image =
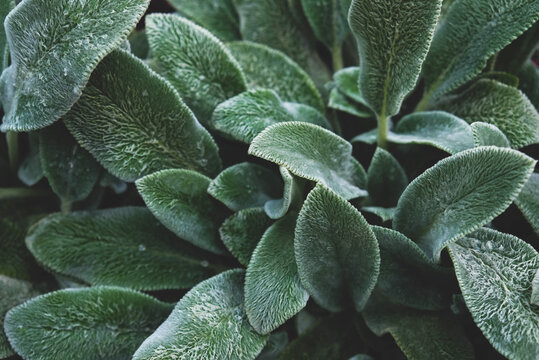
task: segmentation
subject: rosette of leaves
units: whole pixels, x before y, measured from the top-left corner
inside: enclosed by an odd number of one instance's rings
[[[537,359],[539,355],[539,185],[534,156],[539,138],[537,47],[539,6],[536,0],[463,0],[447,1],[309,0],[77,0],[4,0],[0,5],[0,64],[0,99],[3,110],[0,150],[0,358],[37,360],[106,359],[166,360],[173,359],[287,360],[308,359]]]

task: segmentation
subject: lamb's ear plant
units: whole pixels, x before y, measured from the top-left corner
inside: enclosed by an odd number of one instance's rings
[[[0,152],[0,359],[51,360],[94,359],[178,360],[256,360],[489,359],[531,360],[539,359],[539,175],[535,170],[539,137],[538,90],[539,3],[535,0],[323,0],[46,0],[0,1],[0,100],[3,112]]]

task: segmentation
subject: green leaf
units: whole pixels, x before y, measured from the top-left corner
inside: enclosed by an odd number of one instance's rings
[[[137,180],[136,184],[138,190],[149,209],[162,224],[181,238],[203,249],[218,254],[223,254],[224,250],[218,236],[218,230],[221,220],[218,215],[219,211],[217,205],[207,192],[211,179],[194,171],[177,169],[170,169],[157,172]]]
[[[349,32],[349,29],[346,16],[341,7],[341,0],[328,0],[324,1],[312,0],[301,0],[302,7],[306,17],[317,38],[331,51],[338,49],[340,55],[340,49]]]
[[[438,261],[442,249],[448,244],[483,226],[505,210],[520,191],[534,169],[535,161],[522,153],[511,149],[492,147],[482,147],[464,151],[442,160],[415,179],[406,189],[399,201],[392,227],[413,240],[432,258]]]
[[[352,304],[356,311],[361,311],[365,305],[374,287],[379,274],[380,256],[377,240],[369,225],[360,213],[347,201],[322,185],[317,185],[309,194],[302,208],[297,222],[295,238],[295,254],[299,273],[302,283],[307,290],[320,305],[331,311],[340,311]]]
[[[31,262],[31,257],[26,249],[24,245],[24,239],[27,229],[27,221],[10,218],[3,216],[0,219],[0,275],[5,275],[10,277],[23,279],[26,280],[30,279],[29,265]]]
[[[5,330],[11,344],[17,353],[26,359],[71,360],[74,356],[88,360],[117,359],[130,359],[133,353],[146,337],[150,335],[171,311],[171,306],[144,294],[121,288],[109,287],[60,290],[37,297],[9,311],[5,320]]]
[[[261,334],[268,334],[283,324],[306,306],[309,295],[301,284],[294,254],[294,233],[297,215],[290,214],[278,221],[267,229],[252,255],[246,274],[245,283],[245,307],[249,321],[256,331]]]
[[[366,0],[353,0],[351,6],[349,16],[349,23],[358,44],[361,68],[359,79],[359,88],[363,97],[369,106],[377,115],[381,119],[397,114],[404,98],[415,86],[418,78],[432,38],[441,7],[441,0],[422,2],[393,2]]]
[[[132,54],[141,59],[147,59],[149,55],[149,47],[148,40],[144,29],[139,31],[135,31],[129,36],[128,40],[130,44],[131,52]]]
[[[268,216],[273,219],[278,219],[284,216],[288,211],[294,202],[298,202],[303,200],[303,183],[293,175],[284,167],[280,167],[280,172],[284,182],[284,187],[283,196],[281,199],[273,200],[269,200],[265,203],[264,208],[265,211]]]
[[[408,184],[407,176],[404,170],[395,158],[387,151],[381,148],[377,148],[372,159],[368,170],[367,179],[367,190],[369,194],[370,202],[374,205],[388,208],[396,206],[400,196]]]
[[[520,70],[518,74],[520,81],[519,85],[519,89],[524,92],[536,109],[539,110],[539,70],[532,61],[528,61]]]
[[[536,234],[539,234],[539,173],[535,173],[531,175],[528,181],[524,186],[515,201],[516,204],[534,230]]]
[[[278,176],[267,168],[253,163],[244,162],[232,166],[226,169],[217,176],[210,184],[207,191],[212,196],[223,203],[233,211],[237,211],[248,208],[263,207],[266,201],[279,198],[282,186]]]
[[[263,208],[250,208],[241,210],[225,220],[219,230],[221,238],[226,247],[235,258],[243,265],[247,267],[250,261],[252,254],[265,231],[272,224],[272,220],[268,217]]]
[[[365,106],[355,102],[344,95],[338,88],[335,88],[330,91],[328,106],[329,108],[345,112],[358,117],[363,118],[370,118],[374,117],[370,109]]]
[[[25,185],[29,186],[33,186],[39,182],[44,176],[43,170],[41,162],[39,144],[39,132],[30,132],[28,135],[29,150],[27,155],[22,162],[19,168],[17,173],[18,177]]]
[[[460,93],[443,97],[432,107],[449,112],[471,123],[479,121],[488,123],[497,126],[508,138],[513,148],[518,148],[539,142],[539,114],[533,105],[523,93],[517,89],[492,80],[483,79],[476,82],[468,88]]]
[[[149,0],[98,1],[94,0],[77,1],[57,0],[44,1],[38,0],[26,0],[14,9],[6,19],[5,28],[10,48],[12,64],[2,75],[0,82],[0,95],[5,113],[1,131],[28,131],[42,128],[53,123],[66,113],[80,97],[83,89],[96,65],[112,50],[122,43],[148,7]]]
[[[365,206],[360,209],[364,211],[374,214],[380,218],[381,218],[383,222],[385,222],[393,219],[396,208],[394,207],[388,208],[372,206]]]
[[[64,118],[65,124],[81,145],[91,153],[112,174],[125,181],[132,181],[156,171],[172,168],[184,168],[197,171],[209,176],[214,176],[222,169],[217,146],[209,134],[197,121],[187,106],[183,103],[175,90],[163,79],[152,71],[140,60],[125,52],[118,50],[106,57],[95,70],[81,98]]]
[[[455,272],[467,306],[475,322],[494,348],[509,359],[529,360],[536,359],[539,353],[539,308],[530,303],[532,292],[532,282],[539,267],[539,254],[527,243],[513,236],[488,229],[481,229],[470,236],[457,241],[449,246],[449,251],[455,267]]]
[[[537,40],[539,36],[539,23],[536,21],[531,27],[514,40],[507,46],[503,50],[499,52],[496,58],[496,68],[506,71],[513,74],[517,73],[532,56],[537,46]]]
[[[143,290],[179,289],[191,287],[215,273],[217,269],[208,263],[208,257],[195,248],[177,238],[163,227],[158,222],[146,208],[138,207],[127,207],[87,212],[77,212],[69,214],[53,214],[42,220],[31,229],[26,239],[28,248],[40,263],[55,271],[84,281],[92,285],[111,285]]]
[[[431,45],[429,53],[424,66],[424,76],[427,90],[426,99],[434,99],[462,85],[480,73],[486,65],[489,58],[510,43],[536,21],[539,17],[539,4],[533,0],[516,0],[509,2],[502,0],[458,0],[451,6],[439,25]]]
[[[176,10],[190,19],[208,30],[224,41],[230,41],[240,39],[239,26],[236,11],[232,0],[201,0],[197,1],[189,0],[171,0],[170,3]]]
[[[256,89],[242,93],[218,105],[212,115],[210,126],[228,138],[249,144],[259,133],[269,126],[280,122],[299,121],[312,123],[329,129],[330,125],[323,115],[317,110],[307,105],[299,104],[295,103],[283,102],[273,90],[263,89]]]
[[[9,60],[9,48],[7,40],[6,33],[4,26],[0,26],[0,71],[2,71],[7,67]],[[14,0],[5,0],[0,3],[0,24],[4,24],[5,19],[9,13],[15,6]]]
[[[338,90],[347,97],[363,105],[368,106],[361,94],[359,88],[358,80],[360,75],[360,67],[348,67],[338,71],[333,75],[335,84]]]
[[[321,183],[347,199],[355,198],[366,195],[366,191],[362,190],[366,182],[366,175],[364,170],[358,162],[352,156],[352,145],[333,133],[318,126],[306,123],[296,122],[288,122],[273,125],[267,128],[253,140],[249,149],[249,154],[268,160],[284,167],[296,176]]]
[[[99,182],[99,186],[107,188],[107,187],[113,190],[115,194],[121,194],[127,191],[127,184],[121,180],[109,173],[109,172],[105,171],[101,178]]]
[[[40,131],[39,138],[39,149],[42,168],[45,175],[52,189],[62,201],[69,202],[73,202],[86,199],[89,195],[97,182],[100,175],[101,169],[99,165],[89,153],[79,145],[69,133],[63,124],[59,122]]]
[[[539,269],[538,269],[532,281],[532,290],[531,299],[530,301],[532,305],[539,305]]]
[[[216,106],[225,100],[246,90],[245,78],[238,63],[232,56],[227,48],[214,36],[205,29],[179,16],[171,14],[152,14],[146,17],[146,30],[152,54],[151,66],[160,74],[171,83],[185,102],[193,111],[202,123],[206,124]]]
[[[474,147],[487,146],[510,147],[509,141],[503,132],[494,125],[482,122],[475,122],[471,124],[474,141]]]
[[[282,52],[263,45],[247,41],[233,42],[227,45],[233,55],[240,64],[246,78],[247,84],[250,89],[263,88],[273,89],[284,101],[306,104],[313,107],[322,112],[324,111],[324,104],[320,95],[315,85],[307,73],[296,63]]]
[[[244,296],[243,292],[244,270],[235,269],[222,273],[199,284],[189,291],[178,303],[170,316],[157,330],[154,334],[144,341],[133,357],[133,360],[173,359],[182,360],[194,359],[201,360],[247,360],[254,359],[264,346],[269,336],[257,334],[248,322],[244,307]]]

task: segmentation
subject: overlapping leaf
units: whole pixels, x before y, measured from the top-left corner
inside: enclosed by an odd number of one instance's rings
[[[9,48],[6,35],[5,28],[2,26],[0,26],[0,70],[2,71],[8,66],[9,58]],[[13,0],[4,0],[0,5],[0,23],[3,24],[8,13],[14,8],[15,4]]]
[[[284,187],[283,196],[281,199],[273,200],[269,200],[265,203],[264,208],[265,211],[268,216],[273,219],[279,219],[285,215],[293,204],[295,202],[302,198],[303,183],[293,175],[284,167],[280,167],[280,172],[284,182]]]
[[[531,175],[528,181],[524,186],[518,196],[515,200],[515,202],[518,207],[522,212],[536,233],[539,234],[539,173],[535,173]]]
[[[495,126],[491,124],[480,122],[476,122],[471,124],[472,131],[474,140],[474,144],[476,147],[483,146],[489,146],[510,147],[509,141],[503,132]]]
[[[389,208],[396,206],[400,196],[408,184],[408,180],[404,170],[393,156],[387,151],[381,148],[377,148],[374,154],[369,167],[367,177],[367,190],[369,194],[369,199],[373,205]]]
[[[20,165],[17,173],[18,177],[24,184],[28,186],[32,186],[38,183],[42,179],[44,175],[42,166],[41,162],[39,144],[39,132],[30,132],[28,135],[28,153]]]

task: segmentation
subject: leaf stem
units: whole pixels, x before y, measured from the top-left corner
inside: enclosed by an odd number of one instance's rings
[[[62,197],[60,206],[61,208],[61,212],[64,213],[70,213],[72,209],[72,202],[63,198]]]
[[[383,113],[379,118],[378,121],[378,146],[386,150],[387,146],[388,124],[390,118],[388,117]]]
[[[10,166],[12,173],[16,173],[18,165],[19,157],[19,150],[18,133],[9,130],[6,134],[6,139],[8,150],[8,155]]]
[[[341,70],[343,67],[342,51],[341,47],[338,43],[334,43],[332,50],[332,60],[333,68],[334,72]]]

